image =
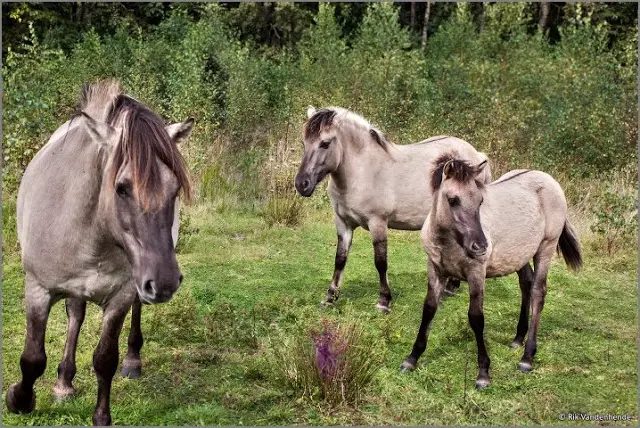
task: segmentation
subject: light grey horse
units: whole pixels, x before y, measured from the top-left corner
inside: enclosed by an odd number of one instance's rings
[[[58,400],[63,400],[75,394],[76,391],[72,383],[76,373],[76,354],[78,339],[81,327],[84,321],[87,301],[77,298],[66,298],[65,307],[68,319],[67,336],[62,359],[58,367],[58,377],[53,388],[54,394]],[[140,354],[143,343],[143,337],[141,327],[141,302],[137,296],[132,304],[131,315],[131,324],[128,339],[127,352],[122,363],[122,376],[134,379],[140,377],[142,373],[142,363]],[[186,122],[173,124],[166,127],[168,134],[178,143],[189,135],[194,120],[190,119]],[[177,244],[179,228],[179,198],[175,198],[174,217],[171,232],[174,248]]]
[[[377,306],[380,310],[387,312],[392,298],[387,277],[387,229],[420,230],[431,207],[431,192],[430,188],[433,160],[446,151],[455,153],[458,157],[477,163],[486,159],[486,155],[477,151],[468,143],[458,138],[443,136],[432,137],[419,143],[407,145],[395,145],[386,140],[382,133],[360,116],[348,110],[338,107],[316,110],[309,106],[307,122],[304,127],[304,154],[295,181],[296,188],[302,196],[309,197],[325,176],[330,175],[328,191],[335,213],[335,221],[337,232],[337,246],[334,274],[324,302],[331,304],[337,299],[354,229],[360,226],[369,231],[373,239],[375,265],[379,274],[380,294]],[[491,181],[490,170],[486,167],[482,179],[487,183]]]
[[[484,325],[483,304],[485,278],[498,277],[529,268],[529,261],[533,259],[534,269],[531,288],[522,287],[522,300],[520,320],[512,346],[522,346],[526,333],[530,297],[532,311],[531,322],[523,356],[518,366],[521,371],[530,371],[537,346],[537,333],[547,288],[547,276],[552,258],[557,250],[561,253],[570,269],[577,270],[582,265],[582,260],[578,238],[567,217],[567,204],[561,186],[549,175],[541,171],[525,170],[511,171],[487,187],[481,178],[485,162],[472,165],[449,154],[438,158],[432,182],[434,186],[433,206],[422,230],[422,240],[428,256],[428,291],[423,308],[422,320],[412,352],[402,364],[402,370],[412,370],[426,348],[430,324],[436,312],[446,279],[452,277],[467,281],[469,285],[470,299],[468,319],[476,338],[479,370],[476,385],[480,390],[490,384],[489,370],[490,362],[483,336]]]
[[[84,87],[80,102],[80,112],[54,133],[47,144],[38,152],[25,171],[19,190],[17,208],[18,233],[25,273],[25,300],[27,323],[25,346],[20,362],[22,379],[7,390],[6,407],[13,412],[31,412],[35,406],[34,382],[43,374],[46,364],[44,341],[46,325],[51,306],[60,299],[71,298],[70,327],[79,325],[73,302],[92,301],[103,308],[102,333],[92,361],[98,383],[97,403],[93,416],[94,425],[111,424],[110,395],[112,379],[118,365],[118,340],[124,319],[133,302],[139,298],[143,303],[160,303],[170,299],[182,281],[174,250],[171,231],[174,224],[175,201],[180,191],[186,200],[191,196],[188,173],[175,141],[190,133],[192,120],[166,128],[159,117],[139,102],[124,94],[116,81],[104,81]],[[75,372],[75,361],[70,361],[61,377],[70,380]]]

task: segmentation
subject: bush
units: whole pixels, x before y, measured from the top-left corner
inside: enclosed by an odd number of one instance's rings
[[[50,135],[73,111],[81,83],[108,75],[122,80],[127,91],[173,122],[195,116],[194,134],[181,148],[197,180],[196,187],[207,201],[230,196],[250,204],[266,202],[276,222],[298,209],[285,185],[292,171],[281,171],[282,178],[263,177],[276,142],[284,140],[288,156],[282,161],[295,167],[299,161],[299,133],[307,105],[340,105],[358,111],[382,129],[392,142],[409,143],[440,134],[460,136],[489,154],[498,174],[506,169],[532,167],[569,175],[569,179],[593,177],[637,162],[636,31],[628,31],[612,49],[607,43],[607,28],[591,19],[585,8],[576,7],[560,31],[561,38],[552,45],[543,33],[531,31],[529,9],[525,4],[486,4],[482,30],[474,21],[468,4],[453,5],[453,12],[430,37],[424,53],[405,26],[400,25],[398,7],[386,2],[362,6],[364,15],[356,30],[345,30],[336,16],[336,5],[321,3],[312,25],[302,29],[298,24],[307,20],[309,11],[300,11],[289,5],[276,5],[277,28],[286,29],[281,45],[266,49],[246,32],[251,26],[240,26],[240,34],[233,33],[241,21],[268,23],[265,6],[245,5],[229,11],[214,3],[201,6],[195,15],[175,6],[153,30],[127,21],[110,33],[85,32],[71,50],[64,52],[41,43],[33,32],[19,49],[7,51],[4,73],[4,163],[3,188],[13,197],[24,168]]]
[[[304,331],[276,349],[276,369],[287,385],[302,395],[312,399],[318,398],[333,406],[342,404],[355,405],[361,400],[372,381],[380,363],[371,351],[371,342],[364,337],[364,331],[358,324],[345,322],[340,324],[324,319],[319,327]]]
[[[592,213],[596,216],[596,221],[591,226],[591,230],[603,239],[608,255],[611,255],[620,248],[628,248],[637,246],[637,203],[634,195],[617,192],[610,190],[606,190],[601,197],[597,199],[595,204],[592,208]]]

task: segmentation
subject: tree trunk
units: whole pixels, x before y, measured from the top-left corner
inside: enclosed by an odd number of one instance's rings
[[[485,1],[484,1],[480,4],[479,23],[479,32],[482,33],[484,29],[485,21]]]
[[[426,4],[423,27],[422,31],[421,46],[421,47],[423,51],[426,49],[427,37],[428,26],[430,13],[431,3],[431,1],[427,1]]]
[[[410,5],[410,26],[411,30],[414,30],[415,29],[416,19],[416,2],[414,1],[412,1]]]
[[[538,24],[540,31],[544,32],[547,28],[548,26],[550,7],[550,3],[546,1],[542,1],[540,5],[540,15]]]

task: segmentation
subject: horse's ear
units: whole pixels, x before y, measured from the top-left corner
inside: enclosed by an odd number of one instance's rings
[[[445,180],[450,174],[453,163],[453,160],[449,160],[444,164],[442,172],[442,179]]]
[[[381,132],[374,128],[370,128],[369,131],[370,134],[376,143],[386,150],[387,148],[386,144],[386,140],[384,136]]]
[[[476,166],[476,176],[480,178],[483,183],[487,184],[491,182],[492,178],[491,168],[488,159],[484,153],[480,153],[486,158]]]
[[[180,143],[184,139],[188,138],[192,131],[194,122],[194,118],[188,118],[186,121],[172,124],[165,127],[166,130],[170,137],[176,144]]]
[[[316,112],[316,108],[311,105],[308,105],[306,113],[307,113],[307,117],[308,119],[312,117]]]
[[[81,110],[80,114],[85,118],[87,126],[88,131],[94,141],[96,141],[102,144],[109,144],[114,141],[117,134],[117,129],[110,125],[106,123],[98,121],[85,112]]]

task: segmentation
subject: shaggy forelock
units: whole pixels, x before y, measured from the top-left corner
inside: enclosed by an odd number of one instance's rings
[[[445,165],[449,164],[448,169],[448,177],[460,183],[467,183],[474,179],[478,172],[477,168],[471,165],[464,160],[456,159],[452,153],[447,153],[442,155],[434,162],[435,166],[433,173],[431,183],[432,189],[435,193],[440,187],[443,179],[443,174]],[[477,181],[479,188],[483,185],[481,182]]]

